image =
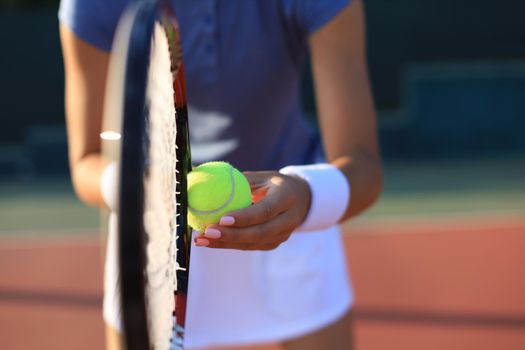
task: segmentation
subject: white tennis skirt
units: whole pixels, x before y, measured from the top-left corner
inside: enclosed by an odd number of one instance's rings
[[[353,304],[353,295],[346,267],[346,261],[339,227],[335,226],[325,230],[313,232],[295,232],[288,240],[272,251],[245,251],[192,247],[186,326],[185,349],[197,349],[212,346],[230,346],[280,341],[301,336],[325,327],[341,318]],[[111,215],[106,264],[104,304],[104,320],[116,330],[121,330],[121,318],[119,296],[117,291],[118,271],[112,245],[116,245],[116,217]]]

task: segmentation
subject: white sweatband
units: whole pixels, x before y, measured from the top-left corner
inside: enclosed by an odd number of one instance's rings
[[[117,162],[112,162],[104,169],[102,175],[101,174],[100,188],[103,200],[107,206],[111,211],[116,212],[118,207],[118,171],[119,171]]]
[[[344,174],[336,167],[327,163],[320,164],[293,166],[289,166],[282,168],[279,172],[286,175],[290,175],[299,177],[303,179],[308,183],[311,193],[311,197],[310,208],[305,220],[297,230],[300,231],[312,231],[325,229],[338,223],[343,216],[350,200],[350,186]]]

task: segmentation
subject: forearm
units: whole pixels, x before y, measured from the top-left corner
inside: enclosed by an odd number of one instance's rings
[[[64,60],[65,76],[65,100],[68,141],[68,147],[71,175],[74,188],[79,198],[87,204],[94,206],[104,206],[100,189],[100,179],[107,162],[101,155],[100,134],[102,122],[103,105],[105,90],[106,76],[109,59],[109,53],[101,50],[80,39],[66,26],[60,25],[60,35]]]
[[[329,23],[310,37],[310,45],[318,115],[327,160],[343,172],[350,186],[350,199],[341,221],[357,215],[371,205],[378,196],[382,186],[382,175],[377,137],[377,128],[373,101],[367,72],[363,8],[361,0],[355,0]]]
[[[369,207],[379,196],[382,186],[382,170],[380,153],[377,138],[377,130],[375,114],[368,79],[366,75],[366,64],[355,64],[346,68],[354,79],[346,82],[346,89],[338,91],[331,89],[325,89],[330,91],[317,91],[320,97],[319,110],[322,117],[320,121],[327,159],[344,173],[351,188],[351,198],[341,221],[346,220],[360,213]],[[330,96],[325,96],[331,92]]]
[[[346,156],[338,157],[330,163],[340,169],[345,175],[350,186],[351,194],[349,202],[345,213],[341,219],[341,222],[349,219],[362,212],[372,205],[379,196],[382,188],[382,169],[380,159],[376,156],[362,152],[355,152]]]

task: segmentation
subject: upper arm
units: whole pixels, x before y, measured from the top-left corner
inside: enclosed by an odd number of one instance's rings
[[[72,166],[87,154],[100,151],[99,135],[101,127],[105,85],[109,58],[109,54],[81,40],[65,26],[61,26],[60,30],[65,72],[65,93],[66,113],[70,158]]]
[[[78,37],[67,26],[61,25],[60,32],[65,72],[65,100],[69,155],[72,177],[75,188],[80,197],[87,202],[93,204],[100,203],[98,187],[99,175],[104,164],[100,154],[101,145],[99,135],[101,129],[106,78],[110,54],[89,44]]]
[[[369,84],[366,61],[364,23],[362,4],[360,0],[355,0],[328,23],[310,36],[309,40],[316,97],[319,119],[324,144],[328,159],[332,161],[341,156],[359,153],[378,158],[378,151],[375,115]]]

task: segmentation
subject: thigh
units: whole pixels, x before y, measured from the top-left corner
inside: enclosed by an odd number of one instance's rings
[[[289,340],[282,343],[282,350],[323,350],[327,349],[334,350],[352,350],[353,346],[352,327],[351,328],[352,318],[352,313],[349,311],[340,319],[334,323],[322,329],[299,338]]]
[[[122,334],[109,325],[106,324],[105,328],[106,332],[105,331],[106,337],[106,350],[119,350],[124,349],[124,345],[122,337]]]
[[[201,349],[199,350],[324,350],[328,349],[333,350],[353,350],[352,321],[352,313],[348,312],[340,319],[334,323],[320,330],[302,337],[293,339],[279,343],[269,343],[257,345],[251,345],[234,347],[230,346],[226,347],[216,347]]]

